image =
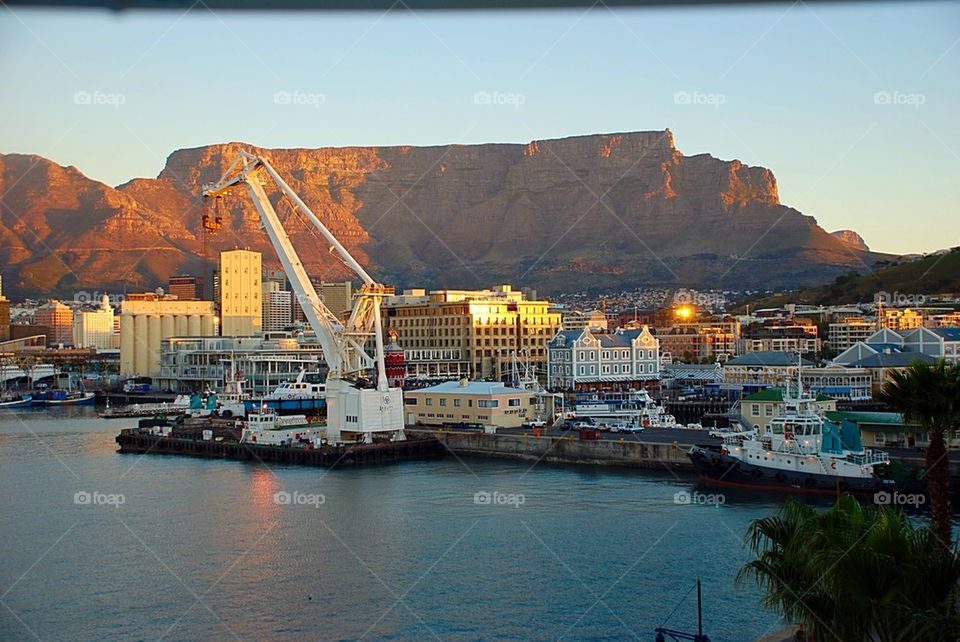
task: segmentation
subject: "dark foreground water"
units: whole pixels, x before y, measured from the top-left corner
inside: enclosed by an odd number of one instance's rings
[[[699,574],[703,580],[705,630],[714,642],[751,640],[781,625],[778,617],[759,608],[756,590],[734,585],[734,576],[748,555],[740,539],[749,520],[775,512],[779,499],[726,494],[724,505],[677,504],[677,492],[710,492],[664,470],[662,474],[457,459],[354,470],[325,470],[172,457],[116,455],[114,435],[133,420],[101,421],[87,408],[0,413],[0,640],[176,640],[387,639],[392,640],[653,639],[653,630],[678,606],[667,625],[691,631],[695,625],[695,594],[680,602]]]

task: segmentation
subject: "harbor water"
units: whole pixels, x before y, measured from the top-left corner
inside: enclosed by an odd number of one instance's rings
[[[746,642],[780,627],[779,616],[763,609],[754,586],[738,586],[733,579],[749,555],[741,539],[750,520],[776,512],[782,498],[716,492],[667,471],[651,472],[455,458],[358,469],[317,469],[178,457],[117,455],[114,436],[135,420],[100,420],[90,407],[0,412],[0,477],[3,517],[0,535],[0,634],[1,640],[218,640],[489,639],[652,640],[656,626],[693,631],[696,625],[695,579],[703,578],[704,630],[714,642]]]

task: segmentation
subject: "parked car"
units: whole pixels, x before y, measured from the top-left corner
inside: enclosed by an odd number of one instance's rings
[[[625,423],[621,422],[614,422],[607,424],[606,429],[611,432],[616,433],[629,432],[629,428]]]

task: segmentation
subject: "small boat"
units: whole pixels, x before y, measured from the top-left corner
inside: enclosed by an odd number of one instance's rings
[[[292,381],[281,382],[273,392],[266,395],[259,399],[244,399],[247,412],[264,407],[280,412],[307,412],[312,415],[326,407],[325,384],[306,379],[308,375],[317,376],[315,372],[307,373],[302,367],[296,379]]]
[[[75,405],[92,405],[95,401],[95,393],[78,391],[74,392],[61,391],[50,391],[54,393],[66,393],[64,394],[54,394],[46,400],[46,404],[52,406]]]
[[[28,407],[32,405],[33,395],[25,394],[18,394],[20,395],[5,396],[0,399],[0,408],[7,408]]]

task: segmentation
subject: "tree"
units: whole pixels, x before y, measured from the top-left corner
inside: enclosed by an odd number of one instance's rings
[[[794,499],[788,500],[777,516],[754,520],[748,528],[747,544],[758,557],[742,567],[737,577],[738,583],[755,582],[762,592],[764,605],[781,613],[785,620],[801,624],[811,640],[822,642],[922,642],[960,639],[960,617],[957,604],[960,561],[953,553],[937,545],[937,536],[930,528],[914,526],[898,508],[863,506],[851,495],[843,495],[829,511],[821,512]]]
[[[951,538],[949,479],[949,464],[946,443],[946,433],[956,428],[960,411],[960,369],[956,366],[947,366],[944,360],[931,364],[916,361],[903,371],[893,371],[878,395],[878,399],[892,407],[902,414],[904,421],[919,424],[928,435],[929,440],[925,458],[925,476],[930,503],[932,526],[944,548],[950,548]]]

